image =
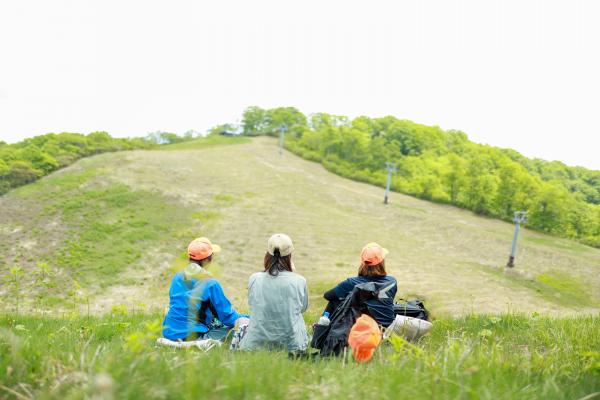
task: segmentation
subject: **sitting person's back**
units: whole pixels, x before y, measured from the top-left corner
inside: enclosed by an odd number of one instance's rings
[[[269,240],[268,250],[264,261],[265,271],[253,274],[249,280],[249,291],[250,321],[247,332],[238,347],[242,350],[253,350],[261,348],[271,349],[280,348],[293,352],[306,350],[308,342],[308,337],[302,313],[306,311],[308,304],[307,280],[295,272],[291,258],[293,247],[291,240],[287,235],[278,234],[272,236]]]
[[[346,279],[324,294],[324,298],[329,301],[325,311],[332,314],[341,302],[354,288],[358,284],[372,282],[383,284],[384,292],[379,298],[367,300],[366,303],[368,310],[368,314],[373,318],[381,325],[385,327],[389,326],[395,319],[395,313],[393,307],[393,303],[397,290],[397,283],[394,277],[387,275],[385,268],[385,257],[388,251],[375,243],[369,243],[363,249],[361,253],[361,263],[357,276]]]
[[[170,302],[168,311],[163,322],[163,336],[170,340],[191,340],[207,338],[222,340],[233,327],[239,316],[225,295],[219,282],[211,276],[206,268],[212,259],[213,253],[219,251],[220,247],[211,243],[207,238],[198,238],[191,242],[188,248],[190,263],[184,270],[176,273],[173,278],[169,291]]]

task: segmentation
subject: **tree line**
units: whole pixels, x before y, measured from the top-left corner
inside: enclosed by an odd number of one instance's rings
[[[209,134],[240,131],[245,136],[266,135],[277,136],[283,126],[286,131],[286,148],[304,158],[322,163],[329,170],[345,177],[382,186],[386,181],[385,162],[395,162],[398,169],[392,183],[393,190],[436,202],[452,204],[485,215],[511,221],[515,210],[528,210],[529,227],[561,236],[576,238],[589,245],[600,247],[600,171],[568,166],[561,162],[527,158],[515,151],[471,142],[465,133],[455,130],[445,131],[436,126],[427,126],[389,116],[380,118],[358,117],[353,119],[324,113],[317,113],[307,116],[291,106],[267,109],[249,107],[244,111],[241,125],[223,124],[209,130]],[[150,133],[144,138],[123,139],[111,137],[107,132],[45,134],[10,145],[0,141],[0,195],[11,189],[36,180],[83,157],[105,152],[148,148],[195,139],[199,135],[191,131],[180,136],[173,133],[157,131]]]
[[[144,138],[114,138],[105,132],[95,132],[85,135],[78,133],[52,133],[41,135],[12,144],[0,141],[0,196],[14,188],[34,181],[58,169],[66,166],[83,157],[108,152],[137,149],[148,149],[163,144],[175,143],[193,139],[195,133],[187,132],[181,136],[173,133],[157,131],[150,133]]]
[[[443,130],[436,126],[428,126],[389,116],[379,118],[359,117],[352,119],[342,116],[319,113],[306,116],[293,107],[266,109],[251,106],[244,111],[241,128],[244,135],[266,135],[277,136],[281,127],[286,129],[285,145],[287,149],[307,159],[322,163],[328,169],[345,177],[382,186],[386,179],[385,162],[394,162],[398,170],[391,185],[393,190],[436,202],[452,204],[481,214],[511,221],[515,210],[528,210],[528,226],[546,232],[566,237],[576,238],[589,245],[600,247],[600,171],[568,166],[561,162],[527,158],[515,151],[471,142],[465,133],[455,130]]]

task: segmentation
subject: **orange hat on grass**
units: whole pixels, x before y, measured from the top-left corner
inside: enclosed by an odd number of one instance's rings
[[[368,265],[376,265],[381,263],[385,258],[389,251],[376,243],[372,242],[364,246],[361,252],[361,263]]]
[[[348,339],[348,342],[353,351],[353,356],[356,361],[360,363],[369,361],[372,357],[376,348],[377,348],[381,341],[381,332],[378,325],[374,319],[364,313],[357,320],[351,329]]]
[[[189,258],[199,261],[205,259],[213,254],[221,251],[221,247],[217,245],[212,243],[209,239],[204,237],[199,238],[195,239],[188,245],[188,254]]]

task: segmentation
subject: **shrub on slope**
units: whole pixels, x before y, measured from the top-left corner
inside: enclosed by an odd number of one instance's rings
[[[155,143],[141,138],[130,139],[112,138],[107,132],[94,132],[87,135],[73,133],[47,134],[38,136],[13,144],[0,143],[0,194],[5,193],[11,189],[34,181],[43,176],[68,165],[81,158],[100,153],[153,147]]]
[[[447,203],[469,209],[479,214],[511,220],[515,210],[529,210],[529,227],[561,236],[577,238],[590,245],[600,247],[600,172],[579,167],[569,167],[557,161],[550,162],[524,157],[514,150],[497,148],[472,142],[460,131],[445,131],[435,126],[427,126],[389,116],[381,118],[358,117],[352,120],[345,117],[319,113],[308,118],[292,107],[263,110],[257,107],[250,107],[245,111],[242,124],[245,135],[278,135],[281,126],[285,126],[288,132],[285,143],[288,149],[305,158],[322,163],[328,169],[345,177],[383,186],[386,178],[385,162],[395,162],[399,170],[392,183],[392,189],[432,201]]]

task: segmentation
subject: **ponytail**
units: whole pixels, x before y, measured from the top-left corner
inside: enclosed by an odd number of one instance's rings
[[[264,259],[264,271],[269,273],[269,275],[274,276],[278,276],[279,272],[284,271],[292,271],[291,262],[291,255],[285,256],[281,256],[279,250],[275,249],[272,255],[267,252]]]

